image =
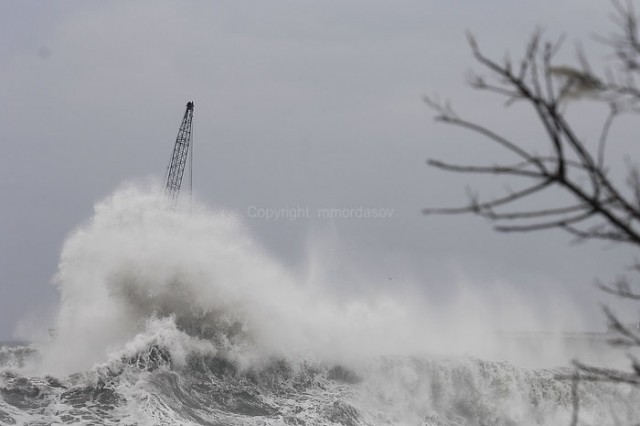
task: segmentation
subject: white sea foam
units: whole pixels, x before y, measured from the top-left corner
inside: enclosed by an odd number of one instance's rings
[[[568,362],[561,339],[538,334],[533,340],[517,335],[500,336],[495,330],[533,329],[550,325],[561,329],[562,315],[543,321],[511,286],[503,285],[479,291],[463,277],[455,283],[457,297],[448,304],[431,303],[425,295],[405,285],[385,291],[365,286],[373,278],[365,271],[350,270],[340,281],[343,286],[354,280],[362,290],[355,296],[331,282],[337,263],[348,264],[349,258],[332,258],[332,238],[312,242],[306,268],[291,270],[257,244],[239,218],[228,212],[212,211],[197,203],[192,209],[169,210],[161,191],[129,185],[96,205],[93,217],[69,236],[63,247],[56,281],[61,295],[54,338],[26,368],[14,363],[11,354],[0,372],[8,400],[0,399],[0,416],[14,421],[73,422],[88,418],[108,424],[199,424],[205,422],[232,424],[282,424],[285,418],[288,422],[363,424],[457,425],[462,424],[565,424],[571,419],[571,384],[554,379],[554,371],[523,368],[506,362],[484,361],[477,359],[509,359],[523,364],[556,365]],[[599,424],[614,424],[616,418],[638,420],[636,389],[586,383],[581,388],[582,419]],[[60,383],[45,374],[60,376]]]
[[[519,360],[548,365],[566,363],[561,346],[549,343],[537,355],[527,348],[528,360],[511,343],[507,349],[494,332],[505,328],[536,329],[541,323],[561,328],[562,318],[547,315],[545,323],[512,287],[503,285],[477,290],[463,279],[451,284],[458,289],[454,302],[443,304],[430,303],[424,292],[412,291],[410,284],[388,290],[367,290],[366,281],[373,278],[366,271],[352,272],[348,277],[366,290],[355,297],[326,282],[332,259],[327,255],[327,239],[311,245],[306,271],[297,273],[285,266],[256,243],[240,219],[230,212],[211,210],[196,202],[191,208],[168,209],[161,190],[129,184],[95,205],[93,218],[73,232],[64,243],[56,279],[61,297],[56,324],[56,338],[43,351],[43,360],[37,372],[61,375],[87,370],[106,361],[148,334],[154,318],[172,322],[184,333],[227,347],[235,347],[237,356],[247,360],[274,355],[310,354],[321,359],[345,360],[354,357],[393,354],[469,354],[490,358]],[[565,318],[571,311],[570,305],[560,307]]]

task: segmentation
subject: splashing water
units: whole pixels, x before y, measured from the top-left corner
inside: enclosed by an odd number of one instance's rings
[[[318,288],[291,273],[257,246],[237,218],[226,212],[212,213],[200,206],[192,212],[168,210],[161,194],[131,187],[117,193],[97,206],[92,221],[72,234],[64,245],[56,281],[61,292],[61,305],[56,326],[57,336],[43,363],[44,372],[66,374],[87,369],[107,359],[108,354],[121,347],[147,328],[149,319],[170,317],[179,329],[189,335],[225,345],[246,345],[252,355],[284,355],[292,353],[324,353],[349,352],[357,348],[368,353],[383,340],[390,348],[406,328],[407,310],[390,298],[380,297],[371,306],[356,300],[338,305],[330,303]]]
[[[497,346],[490,332],[496,322],[455,322],[456,317],[483,312],[473,300],[453,309],[446,323],[427,306],[397,295],[372,294],[365,298],[341,301],[312,279],[290,271],[257,245],[239,219],[227,212],[211,212],[199,205],[188,211],[167,209],[161,192],[129,186],[96,205],[92,220],[74,232],[64,244],[56,280],[61,295],[55,338],[49,344],[0,348],[0,424],[78,423],[83,424],[319,424],[374,425],[383,424],[456,425],[569,424],[572,407],[570,383],[556,380],[555,374],[566,370],[528,369],[502,361],[490,361],[468,356],[473,348]],[[598,425],[640,420],[640,393],[635,388],[589,383],[580,387],[581,419]]]

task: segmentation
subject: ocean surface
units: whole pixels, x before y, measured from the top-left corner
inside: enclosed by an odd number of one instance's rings
[[[73,232],[64,243],[55,282],[61,299],[53,318],[44,318],[39,327],[33,326],[29,342],[0,344],[0,425],[422,425],[427,426],[479,425],[570,425],[574,409],[572,383],[559,377],[572,375],[569,359],[550,355],[566,352],[551,335],[502,334],[493,332],[504,322],[487,320],[469,299],[448,317],[416,299],[373,293],[361,298],[344,300],[327,292],[319,260],[303,275],[291,271],[263,250],[237,218],[226,212],[212,212],[200,205],[186,211],[167,209],[161,193],[132,187],[122,189],[96,205],[93,217]],[[608,383],[580,382],[578,388],[579,424],[602,426],[640,423],[640,388]],[[586,346],[602,347],[602,339],[588,339],[573,356],[580,357]]]
[[[564,370],[518,368],[509,363],[467,358],[423,358],[403,356],[367,358],[347,366],[303,358],[285,359],[281,358],[265,359],[252,364],[230,358],[223,353],[189,353],[178,363],[160,340],[150,342],[137,353],[113,359],[88,370],[62,377],[22,375],[19,368],[39,354],[25,346],[3,347],[0,353],[2,372],[0,376],[0,423],[6,425],[84,424],[89,425],[443,425],[569,425],[573,408],[571,384],[555,377]],[[635,424],[640,418],[640,391],[636,388],[612,384],[580,383],[579,390],[581,424],[600,425]]]

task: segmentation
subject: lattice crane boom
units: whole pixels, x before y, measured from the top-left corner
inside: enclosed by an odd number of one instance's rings
[[[194,102],[187,102],[186,109],[178,133],[171,158],[168,168],[167,175],[165,192],[172,206],[175,206],[179,195],[186,165],[189,160],[189,156],[192,140],[192,126],[194,107]]]

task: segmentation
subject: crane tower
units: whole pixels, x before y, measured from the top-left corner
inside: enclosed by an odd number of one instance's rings
[[[179,195],[185,169],[188,160],[190,163],[190,171],[192,164],[192,150],[191,146],[192,138],[192,124],[194,108],[194,103],[191,101],[187,103],[186,108],[178,133],[168,168],[167,173],[165,193],[172,207],[174,207],[177,201]]]

